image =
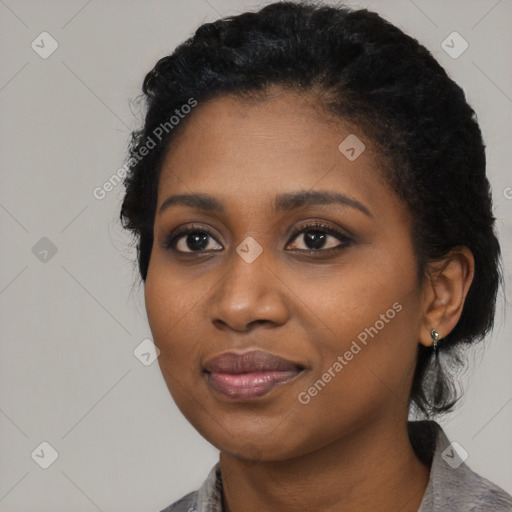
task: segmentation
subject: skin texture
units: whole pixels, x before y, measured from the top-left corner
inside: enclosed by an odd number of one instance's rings
[[[417,511],[428,483],[429,469],[417,459],[408,440],[406,428],[410,391],[418,344],[431,345],[430,329],[436,328],[443,338],[456,325],[473,275],[473,259],[466,247],[457,250],[448,258],[431,266],[431,277],[419,282],[411,238],[411,215],[380,176],[378,155],[371,141],[344,122],[328,119],[309,96],[288,91],[271,93],[262,101],[247,101],[228,95],[200,104],[182,125],[166,156],[159,185],[153,247],[145,288],[146,309],[154,341],[160,350],[159,365],[167,385],[180,410],[201,435],[220,450],[225,510],[230,512],[275,511]],[[201,368],[206,360],[228,350],[243,351],[260,348],[306,367],[294,380],[253,401],[233,401],[210,389]],[[364,204],[370,215],[348,205],[315,205],[284,212],[273,212],[273,200],[278,193],[319,190],[341,193]],[[374,325],[396,302],[402,307],[333,378],[306,404],[299,403],[298,394],[308,390],[351,346],[361,332]],[[177,228],[192,224],[213,230],[206,251],[193,253],[184,234],[176,246],[186,254],[165,247],[166,237]],[[172,194],[209,193],[224,204],[225,212],[205,212],[189,206],[174,205],[158,213],[163,201]],[[324,248],[309,250],[304,231],[292,238],[290,232],[310,221],[320,221],[342,232],[349,240],[326,233]],[[338,144],[353,132],[365,143],[366,150],[352,163],[338,149]],[[250,235],[264,251],[249,264],[235,250]],[[341,250],[327,250],[342,244]]]

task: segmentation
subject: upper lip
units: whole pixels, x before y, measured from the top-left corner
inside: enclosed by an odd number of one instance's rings
[[[243,373],[265,371],[289,371],[304,370],[303,366],[297,363],[287,360],[265,351],[257,350],[243,353],[229,352],[222,353],[206,361],[203,366],[204,370],[211,373],[215,372],[228,373]]]

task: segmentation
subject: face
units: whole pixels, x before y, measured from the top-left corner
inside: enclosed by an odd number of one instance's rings
[[[158,361],[169,390],[182,413],[205,438],[223,452],[251,458],[255,449],[260,459],[280,460],[311,452],[377,422],[392,422],[406,417],[422,317],[422,293],[412,246],[410,213],[380,176],[378,156],[371,141],[347,123],[330,120],[316,108],[311,97],[286,92],[272,95],[261,101],[244,101],[229,95],[198,105],[167,152],[159,183],[153,247],[145,287],[146,310],[154,341],[161,352]],[[352,133],[366,145],[359,157],[360,145],[344,153],[337,147]],[[214,364],[213,359],[225,353],[235,354]],[[264,355],[239,357],[256,350]]]

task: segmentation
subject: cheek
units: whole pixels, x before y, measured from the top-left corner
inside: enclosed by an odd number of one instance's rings
[[[374,334],[375,326],[382,338],[388,333],[395,338],[400,325],[413,325],[418,315],[414,313],[419,297],[415,277],[415,269],[413,265],[404,265],[398,260],[379,258],[374,261],[370,258],[355,258],[346,265],[327,269],[313,276],[304,274],[297,280],[298,273],[293,277],[294,289],[301,300],[310,314],[310,329],[315,322],[326,334],[326,347],[342,350],[345,344],[363,333],[360,338],[364,341],[366,329],[370,329]],[[402,312],[407,307],[408,313]],[[320,347],[323,341],[319,339]]]
[[[179,362],[186,365],[191,359],[187,354],[192,355],[195,346],[194,339],[195,335],[193,327],[198,324],[193,322],[193,318],[198,318],[201,313],[202,302],[196,286],[179,278],[176,273],[170,273],[156,263],[149,268],[145,286],[145,302],[149,325],[152,333],[154,342],[161,352],[158,360],[163,360],[168,364]]]
[[[421,313],[420,293],[416,280],[416,270],[413,254],[408,255],[404,253],[364,257],[346,267],[315,280],[303,280],[302,285],[307,292],[302,296],[308,309],[311,313],[310,333],[316,318],[321,330],[311,344],[311,359],[313,370],[306,385],[312,386],[324,376],[330,382],[324,387],[318,382],[319,396],[312,401],[327,403],[331,402],[341,408],[350,407],[356,403],[363,407],[365,402],[372,405],[377,397],[381,400],[390,393],[408,394],[406,388],[415,364]]]
[[[197,380],[200,370],[198,366],[199,356],[200,338],[197,332],[198,322],[194,322],[201,314],[201,296],[197,297],[195,287],[176,278],[176,273],[171,274],[155,264],[148,272],[144,291],[147,315],[154,343],[160,350],[158,362],[163,377],[174,401],[187,419],[191,420],[188,413],[197,407],[197,399],[190,390],[195,389],[192,384]]]

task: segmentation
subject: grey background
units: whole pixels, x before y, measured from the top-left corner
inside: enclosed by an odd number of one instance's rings
[[[133,285],[137,273],[131,262],[135,254],[117,221],[123,188],[120,184],[101,201],[93,197],[93,190],[111,177],[123,164],[130,131],[141,123],[140,108],[129,103],[138,95],[145,72],[204,22],[268,3],[225,0],[73,1],[0,0],[0,42],[3,54],[0,75],[0,166],[0,215],[2,248],[0,263],[0,512],[65,512],[81,511],[126,512],[157,511],[200,485],[219,454],[183,418],[172,401],[156,363],[145,367],[132,352],[146,338],[151,338],[144,307],[142,288]],[[348,3],[376,10],[427,46],[455,80],[462,85],[479,118],[488,150],[488,170],[494,192],[496,213],[504,254],[506,279],[510,288],[512,259],[512,199],[511,150],[512,72],[510,67],[512,6],[511,0],[389,1]],[[463,380],[466,390],[461,408],[441,422],[451,439],[460,443],[469,454],[470,467],[512,493],[512,371],[511,319],[501,298],[496,329],[484,348],[472,352],[470,360],[472,367]],[[455,30],[469,42],[469,48],[455,60],[441,48],[441,42]],[[30,47],[43,30],[49,32],[60,46],[45,60]],[[49,469],[42,469],[30,455],[46,440],[59,454]]]

